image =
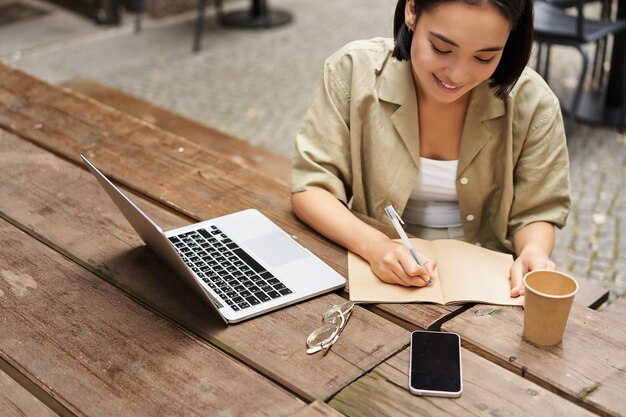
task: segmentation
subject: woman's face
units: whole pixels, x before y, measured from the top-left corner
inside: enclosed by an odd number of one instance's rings
[[[510,23],[494,6],[488,3],[479,6],[469,5],[461,1],[443,2],[427,12],[423,12],[417,21],[414,12],[414,0],[408,0],[405,12],[405,24],[414,31],[410,53],[414,79],[419,93],[427,99],[432,99],[442,103],[452,103],[464,96],[476,86],[491,77],[501,59],[502,53],[510,32]]]

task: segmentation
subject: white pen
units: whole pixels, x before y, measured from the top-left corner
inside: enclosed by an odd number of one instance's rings
[[[419,266],[423,267],[423,264],[419,258],[409,239],[401,225],[401,223],[404,224],[403,220],[399,216],[391,204],[384,209],[387,215],[390,219],[393,225],[400,236],[404,244],[409,250],[411,254]],[[427,283],[429,286],[432,285],[432,280],[428,279]]]

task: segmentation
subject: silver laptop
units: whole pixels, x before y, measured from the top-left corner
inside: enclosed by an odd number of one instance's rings
[[[154,251],[165,263],[191,286],[199,296],[215,309],[226,323],[235,323],[344,286],[345,279],[313,254],[293,240],[290,236],[257,210],[249,209],[165,232],[142,211],[89,161],[81,155],[82,159],[101,185],[148,247]]]

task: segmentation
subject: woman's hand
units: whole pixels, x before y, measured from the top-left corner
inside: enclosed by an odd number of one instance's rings
[[[424,267],[419,266],[407,248],[401,244],[386,238],[374,241],[365,254],[366,259],[369,263],[376,276],[384,282],[394,284],[402,285],[408,287],[413,286],[422,287],[428,285],[428,281],[433,279],[436,266],[436,262],[418,252],[418,255],[424,266]]]
[[[525,290],[523,280],[524,275],[530,271],[543,269],[550,270],[556,269],[555,264],[548,258],[553,249],[555,237],[555,227],[551,223],[543,222],[535,222],[527,225],[512,235],[513,245],[518,256],[510,269],[511,291],[511,297],[517,297],[525,294]]]
[[[556,270],[556,265],[545,254],[540,251],[533,252],[531,251],[523,251],[513,264],[510,270],[511,288],[511,297],[517,297],[525,294],[525,289],[523,281],[524,274],[534,270]]]
[[[292,203],[295,213],[300,219],[325,236],[368,261],[373,271],[382,281],[407,286],[426,286],[428,280],[432,280],[436,264],[430,259],[421,254],[417,254],[424,265],[424,269],[418,265],[407,248],[403,245],[389,239],[386,235],[359,219],[328,191],[319,188],[292,194]]]

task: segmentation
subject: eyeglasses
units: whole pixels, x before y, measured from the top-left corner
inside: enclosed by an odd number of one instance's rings
[[[354,302],[348,301],[341,304],[333,306],[323,314],[322,320],[325,324],[312,332],[308,337],[306,341],[307,347],[307,354],[312,354],[322,350],[324,357],[332,345],[338,340],[339,336],[345,327],[354,307]]]

